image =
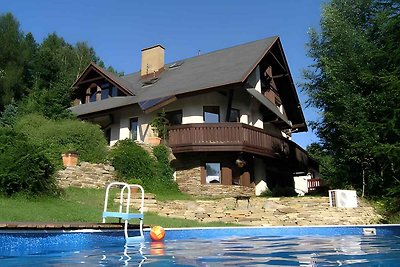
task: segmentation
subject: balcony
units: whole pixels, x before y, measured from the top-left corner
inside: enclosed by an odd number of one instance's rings
[[[318,168],[318,164],[306,154],[308,153],[295,143],[283,137],[272,135],[261,129],[248,125],[240,123],[216,123],[212,124],[202,123],[196,124],[187,124],[176,126],[172,126],[169,131],[169,139],[168,143],[174,153],[197,152],[244,152],[258,155],[264,157],[280,160],[288,163],[296,169],[306,171],[309,167],[314,168]]]

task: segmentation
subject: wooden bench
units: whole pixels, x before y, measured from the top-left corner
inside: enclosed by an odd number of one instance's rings
[[[250,198],[251,198],[250,196],[242,195],[238,195],[234,197],[235,199],[235,207],[238,207],[238,201],[241,200],[247,200],[247,208],[249,207],[250,203]]]

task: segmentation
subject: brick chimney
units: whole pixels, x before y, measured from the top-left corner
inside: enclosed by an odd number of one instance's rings
[[[141,76],[142,77],[155,77],[164,70],[164,47],[160,45],[156,45],[154,46],[142,49]]]

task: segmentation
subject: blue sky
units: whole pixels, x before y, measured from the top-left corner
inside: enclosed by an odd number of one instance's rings
[[[94,48],[99,56],[105,63],[126,74],[140,70],[140,49],[156,44],[162,44],[166,49],[164,59],[168,62],[197,55],[199,50],[204,53],[276,35],[280,35],[294,81],[298,85],[302,80],[301,71],[313,62],[306,55],[307,32],[311,28],[318,28],[323,0],[205,0],[194,1],[184,0],[153,0],[149,1],[129,0],[108,1],[104,0],[42,0],[38,1],[20,0],[0,0],[0,13],[11,12],[17,17],[24,32],[32,32],[37,41],[41,42],[49,33],[55,32],[69,42],[85,41]],[[308,133],[298,133],[293,135],[293,140],[304,147],[317,139],[310,129]],[[318,119],[318,114],[314,109],[306,108],[305,102],[307,98],[297,85],[298,92],[307,121]]]

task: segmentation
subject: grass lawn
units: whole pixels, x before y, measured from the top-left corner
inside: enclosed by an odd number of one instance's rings
[[[44,197],[29,199],[23,196],[19,196],[8,198],[0,196],[0,221],[5,222],[101,222],[104,202],[104,196],[105,190],[101,189],[91,189],[67,188],[63,196],[59,198]],[[160,225],[164,227],[196,227],[219,226],[231,226],[235,224],[216,223],[201,223],[195,220],[175,219],[160,216],[151,212],[145,213],[144,224],[151,225]],[[133,219],[132,223],[136,223]]]

